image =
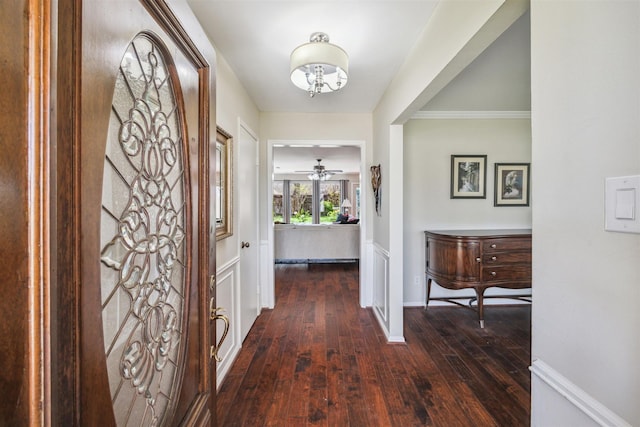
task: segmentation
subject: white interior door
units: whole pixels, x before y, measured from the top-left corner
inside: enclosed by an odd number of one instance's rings
[[[240,317],[241,339],[244,339],[259,313],[259,287],[258,278],[259,260],[258,227],[259,212],[258,207],[258,141],[252,132],[241,125],[238,141],[238,211],[239,231],[241,243],[240,256]]]

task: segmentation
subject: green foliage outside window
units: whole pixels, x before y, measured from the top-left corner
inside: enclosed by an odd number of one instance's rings
[[[323,209],[320,215],[320,223],[331,223],[336,221],[338,213],[338,208],[334,208],[334,203],[330,200],[323,200]]]
[[[291,223],[294,224],[311,223],[312,221],[312,215],[308,212],[303,209],[299,210],[301,211],[297,211],[292,214],[291,219]]]
[[[327,214],[320,217],[320,223],[331,223],[336,222],[338,213],[338,210],[333,210]]]

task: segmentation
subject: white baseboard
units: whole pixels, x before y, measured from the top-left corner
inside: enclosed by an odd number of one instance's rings
[[[407,308],[418,307],[423,307],[424,309],[425,303],[424,301],[412,301],[414,302],[408,301],[410,302],[405,302],[404,301],[403,306]]]
[[[631,427],[631,425],[587,393],[575,384],[540,359],[537,359],[533,361],[530,371],[555,391],[564,397],[582,412],[601,426],[622,427]]]

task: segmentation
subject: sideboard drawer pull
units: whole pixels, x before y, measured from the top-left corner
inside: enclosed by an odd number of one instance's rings
[[[494,243],[495,244],[491,244],[490,247],[494,249],[498,246]]]
[[[491,273],[491,276],[496,276],[497,273],[495,271],[491,271],[490,275]]]
[[[496,261],[497,259],[497,257],[496,256],[492,256],[491,259],[491,260]]]

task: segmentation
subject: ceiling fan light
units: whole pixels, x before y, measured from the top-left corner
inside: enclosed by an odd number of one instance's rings
[[[348,55],[343,49],[329,42],[329,37],[323,33],[315,33],[310,36],[310,41],[294,49],[290,58],[290,77],[294,85],[308,92],[312,97],[317,93],[325,93],[339,90],[345,86],[348,80]]]
[[[317,180],[324,181],[328,180],[337,172],[342,172],[342,170],[326,170],[325,166],[321,165],[321,159],[317,159],[318,163],[317,165],[314,165],[313,171],[308,173],[307,177],[311,180]]]

